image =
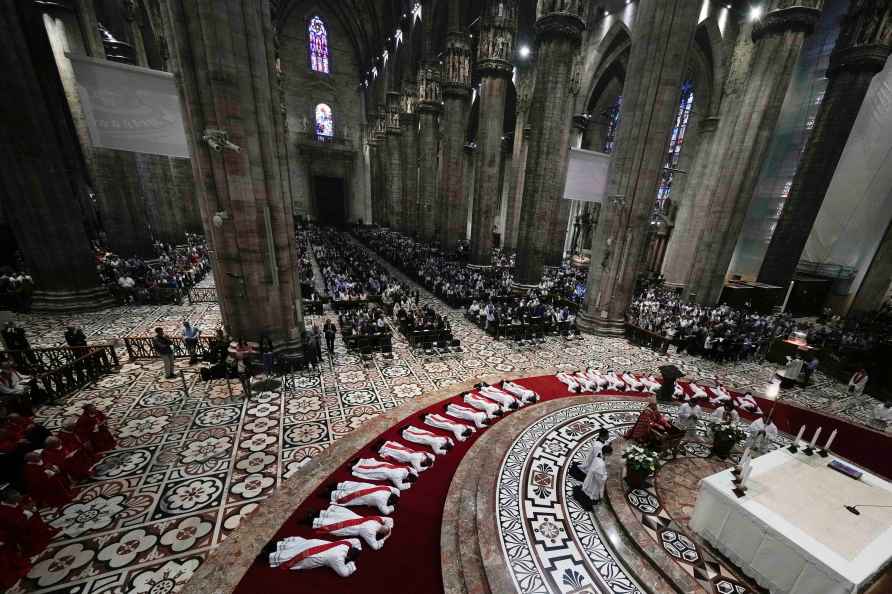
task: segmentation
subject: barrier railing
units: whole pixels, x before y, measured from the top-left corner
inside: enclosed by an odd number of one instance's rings
[[[155,350],[152,337],[125,337],[123,340],[130,360],[147,359],[159,358],[158,354]],[[195,353],[199,358],[210,353],[216,343],[215,339],[206,337],[200,337],[195,349]],[[175,357],[189,357],[190,353],[186,347],[184,342],[181,338],[169,337],[171,341],[174,354]]]
[[[192,287],[187,294],[188,300],[190,304],[201,303],[216,303],[218,300],[216,287]]]
[[[672,339],[639,327],[627,323],[625,326],[626,337],[632,342],[636,344],[654,349],[661,353],[666,353],[672,342]]]
[[[18,371],[30,375],[38,375],[66,365],[98,348],[93,346],[79,347],[69,347],[42,348],[26,350],[0,352],[0,357],[11,359]]]
[[[0,357],[6,357],[13,361],[17,370],[23,374],[33,376],[35,383],[47,393],[50,399],[54,400],[87,384],[110,372],[120,365],[114,347],[109,344],[81,347],[62,347],[30,350],[26,351],[0,351]]]

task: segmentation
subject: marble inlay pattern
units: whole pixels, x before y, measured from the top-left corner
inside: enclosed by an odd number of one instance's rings
[[[399,332],[394,332],[393,360],[378,357],[365,365],[337,339],[333,359],[319,372],[292,375],[279,392],[262,394],[247,402],[241,398],[238,383],[200,382],[194,369],[181,361],[176,365],[185,371],[186,382],[164,380],[159,360],[130,363],[120,348],[122,369],[66,398],[61,405],[40,409],[38,419],[54,429],[89,401],[108,413],[119,443],[99,464],[96,476],[80,486],[75,501],[61,509],[42,511],[49,521],[63,530],[44,553],[31,560],[35,568],[11,592],[66,592],[70,594],[145,592],[169,587],[177,591],[212,551],[281,486],[290,471],[299,482],[302,466],[369,421],[432,392],[481,376],[532,375],[532,370],[546,368],[613,367],[652,372],[661,364],[674,363],[692,378],[735,378],[729,385],[759,391],[772,374],[772,367],[751,361],[723,366],[688,355],[660,354],[632,345],[623,339],[586,336],[575,342],[552,336],[533,349],[490,338],[461,315],[421,289],[421,300],[446,315],[465,352],[429,357],[412,349]],[[217,304],[198,305],[119,307],[77,315],[16,315],[25,324],[32,347],[62,345],[66,325],[81,325],[91,343],[126,336],[149,336],[156,325],[176,334],[185,318],[209,334],[221,323]],[[784,393],[787,399],[821,411],[840,414],[864,423],[870,419],[869,399],[847,396],[844,387],[817,373],[814,387]],[[321,323],[326,316],[307,316],[307,324]]]

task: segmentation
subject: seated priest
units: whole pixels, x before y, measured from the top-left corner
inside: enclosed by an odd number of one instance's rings
[[[640,443],[647,443],[660,440],[667,432],[671,427],[670,422],[659,412],[655,398],[651,398],[648,403],[647,407],[641,412],[636,422],[630,430],[626,433],[625,438],[636,441]]]

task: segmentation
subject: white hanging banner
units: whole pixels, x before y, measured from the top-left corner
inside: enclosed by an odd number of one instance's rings
[[[179,99],[173,75],[165,72],[66,53],[73,66],[80,98],[93,146],[119,150],[176,157],[190,157]]]
[[[563,195],[563,199],[602,203],[606,197],[608,172],[610,160],[610,156],[603,153],[581,149],[571,148],[570,150],[566,181]]]

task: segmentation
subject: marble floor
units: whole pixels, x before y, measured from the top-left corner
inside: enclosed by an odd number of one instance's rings
[[[171,592],[183,586],[213,547],[221,542],[293,472],[371,418],[427,393],[478,376],[553,367],[610,367],[652,372],[661,364],[675,363],[691,378],[720,378],[726,385],[759,391],[773,374],[772,366],[751,362],[722,366],[688,355],[660,355],[617,338],[588,337],[571,341],[549,337],[544,345],[521,347],[493,339],[422,289],[422,299],[447,315],[465,352],[439,356],[417,354],[395,330],[393,359],[378,358],[366,365],[337,339],[333,360],[320,371],[296,375],[278,392],[261,393],[244,402],[236,385],[199,382],[197,373],[185,373],[186,383],[164,380],[159,361],[128,362],[122,351],[122,369],[68,397],[61,405],[40,409],[38,419],[53,429],[88,401],[107,412],[119,445],[102,459],[93,478],[80,485],[75,500],[61,509],[43,510],[47,520],[62,530],[47,550],[33,561],[33,571],[10,592],[64,592],[74,594]],[[92,342],[126,336],[148,336],[157,325],[175,333],[185,318],[210,334],[220,322],[219,308],[212,304],[172,306],[119,307],[77,316],[21,315],[33,347],[62,344],[66,325],[80,325]],[[842,386],[818,373],[812,388],[784,393],[787,399],[866,423],[871,405],[866,398],[849,398]],[[310,316],[306,324],[321,323],[323,317]],[[182,360],[177,367],[190,369]]]

